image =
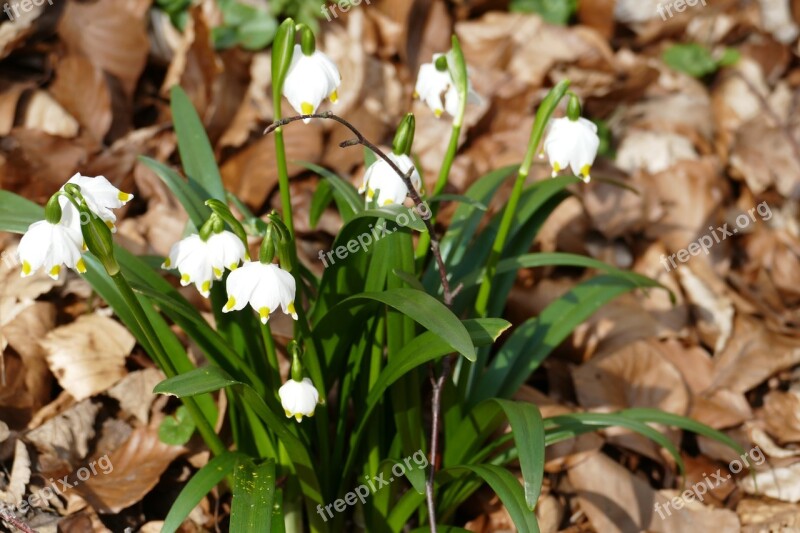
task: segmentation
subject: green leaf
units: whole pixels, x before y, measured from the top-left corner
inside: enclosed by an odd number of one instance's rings
[[[219,368],[208,366],[210,367],[198,368],[193,370],[162,381],[154,388],[153,392],[157,394],[162,394],[175,396],[179,398],[188,397],[209,392],[213,392],[225,387],[239,383]]]
[[[488,210],[488,207],[484,204],[465,195],[442,193],[427,199],[428,204],[438,203],[446,201],[450,201],[462,203],[484,212]]]
[[[718,64],[713,58],[709,50],[705,46],[695,43],[690,43],[686,44],[675,44],[665,50],[662,56],[664,63],[674,70],[685,73],[696,78],[700,78],[714,72],[718,69]]]
[[[475,360],[475,348],[468,332],[464,325],[446,306],[425,292],[412,289],[398,288],[383,292],[363,293],[347,298],[343,303],[367,299],[383,303],[407,315],[431,332],[448,343],[451,347],[469,360]]]
[[[251,458],[239,462],[235,467],[230,529],[230,533],[250,533],[255,531],[270,533],[272,528],[276,486],[276,468],[273,460],[268,460],[257,467]]]
[[[524,483],[525,500],[529,509],[534,510],[541,491],[544,474],[545,450],[545,433],[541,414],[535,404],[515,402],[504,400],[496,400],[507,416],[513,433],[516,447],[519,453],[519,461]]]
[[[207,136],[202,122],[188,96],[182,88],[176,85],[171,88],[171,108],[181,161],[185,173],[188,177],[190,183],[197,183],[211,197],[225,202],[225,191],[211,144]]]
[[[622,270],[595,259],[575,254],[553,252],[555,253],[539,253],[527,254],[503,260],[498,264],[496,274],[516,271],[523,268],[531,268],[549,266],[565,266],[591,268],[599,270],[604,273],[622,278],[640,288],[661,288],[669,292],[674,304],[676,296],[667,288],[658,282],[647,277],[633,272]],[[462,281],[465,287],[471,286],[479,282],[484,273],[482,269],[464,277]]]
[[[545,21],[553,24],[566,25],[572,16],[577,10],[577,0],[512,0],[510,6],[512,12],[538,13]]]
[[[334,198],[333,190],[329,182],[325,180],[319,181],[312,197],[311,206],[309,212],[309,223],[312,228],[316,228],[320,218],[328,206]]]
[[[346,223],[352,219],[353,215],[364,210],[364,201],[352,184],[346,181],[328,169],[312,163],[304,161],[298,161],[297,163],[322,176],[333,189],[334,193],[334,197],[337,201],[337,205],[343,220]]]
[[[522,488],[514,475],[502,467],[486,464],[479,465],[465,465],[454,467],[450,467],[442,471],[443,477],[452,476],[457,479],[467,472],[474,473],[484,480],[494,491],[504,505],[517,529],[529,533],[539,533],[539,528],[535,513],[527,508]]]
[[[145,156],[139,156],[139,160],[148,167],[163,181],[178,200],[187,212],[196,229],[200,228],[212,213],[204,203],[206,198],[201,197],[195,189],[175,171],[163,164],[155,160]]]
[[[518,327],[511,335],[488,366],[487,371],[479,378],[478,385],[470,399],[474,403],[493,397],[508,398],[521,386],[539,365],[576,327],[609,301],[620,295],[635,289],[637,285],[627,279],[611,275],[600,275],[574,287],[563,296],[553,302],[537,317],[530,319]]]
[[[268,46],[273,40],[276,34],[278,26],[277,20],[264,11],[256,10],[256,13],[253,18],[241,24],[237,29],[237,35],[240,45],[247,50],[260,50]]]
[[[176,446],[181,446],[187,443],[191,439],[196,427],[193,420],[184,406],[180,406],[176,411],[175,416],[168,416],[164,418],[159,426],[158,431],[159,439],[164,443]]]
[[[191,478],[181,491],[170,509],[162,527],[162,533],[175,533],[191,512],[214,487],[221,482],[223,478],[231,472],[238,461],[242,460],[245,456],[237,452],[227,452],[212,459]]]
[[[655,442],[667,450],[673,458],[680,469],[681,475],[686,470],[679,450],[668,438],[658,431],[644,423],[620,413],[569,413],[571,414],[548,417],[546,422],[554,424],[562,428],[578,427],[575,434],[585,433],[589,427],[623,427],[634,431]]]
[[[17,233],[25,233],[30,225],[35,222],[44,218],[44,209],[39,205],[11,192],[0,190],[0,220],[0,230]]]
[[[718,61],[718,65],[722,67],[735,65],[740,60],[741,56],[740,52],[733,48],[726,48],[723,53],[722,57]]]

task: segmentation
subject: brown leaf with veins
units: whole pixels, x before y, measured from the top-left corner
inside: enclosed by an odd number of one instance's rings
[[[47,353],[48,364],[62,387],[79,401],[106,390],[126,375],[125,358],[129,355],[135,344],[135,340],[128,330],[111,318],[96,313],[81,316],[74,322],[51,331],[40,343]]]
[[[117,0],[100,0],[90,3],[68,2],[58,26],[59,33],[71,53],[83,55],[96,67],[118,78],[128,97],[132,96],[137,83],[146,63],[149,47],[144,17],[142,11]]]
[[[161,476],[173,460],[185,452],[184,448],[165,444],[160,441],[156,430],[152,428],[138,428],[131,436],[124,445],[108,454],[108,459],[113,466],[113,470],[106,474],[100,472],[74,488],[99,514],[114,514],[138,502],[151,491],[159,481]]]
[[[102,140],[111,125],[112,120],[111,99],[111,94],[102,71],[93,66],[86,57],[77,55],[69,55],[61,60],[56,67],[56,79],[50,87],[50,91],[54,98],[92,134],[98,141]]]

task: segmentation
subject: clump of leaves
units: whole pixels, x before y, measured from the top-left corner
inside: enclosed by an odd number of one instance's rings
[[[697,78],[701,78],[714,73],[721,67],[733,65],[739,60],[740,55],[737,50],[727,47],[719,58],[715,58],[711,51],[705,46],[695,43],[686,44],[675,44],[666,49],[662,56],[663,61],[671,68]]]
[[[545,21],[553,24],[566,25],[577,10],[577,0],[512,0],[510,4],[510,11],[514,12],[535,13],[540,15]]]

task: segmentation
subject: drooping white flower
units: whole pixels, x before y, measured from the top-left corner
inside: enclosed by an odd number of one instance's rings
[[[43,267],[51,278],[58,280],[63,265],[80,273],[86,272],[86,268],[81,255],[83,240],[80,230],[60,223],[54,224],[45,220],[31,224],[19,243],[17,251],[18,258],[22,265],[21,276],[26,277],[31,275],[39,269]]]
[[[441,117],[445,111],[452,116],[456,116],[459,109],[459,94],[448,69],[440,70],[436,67],[436,61],[444,54],[434,54],[432,63],[423,64],[420,68],[415,89],[415,96],[424,101],[433,112],[437,118]],[[473,90],[471,82],[468,81],[468,87],[467,102],[477,104],[481,102],[480,96]]]
[[[596,157],[600,142],[597,133],[597,125],[582,117],[574,120],[565,117],[556,119],[551,122],[547,136],[544,142],[543,149],[547,155],[553,170],[552,176],[556,177],[558,172],[569,167],[575,175],[581,177],[587,184],[591,179],[590,171]]]
[[[269,319],[270,314],[280,306],[283,312],[291,315],[296,321],[298,317],[294,304],[296,289],[295,279],[292,275],[275,264],[252,261],[245,263],[242,267],[231,273],[227,280],[227,288],[228,300],[223,309],[225,313],[235,310],[241,310],[249,304],[259,315],[262,323],[266,324]]]
[[[319,394],[312,382],[309,378],[305,378],[301,381],[296,381],[290,378],[286,383],[280,387],[278,393],[287,418],[294,416],[299,423],[303,416],[312,417],[314,412],[319,400]]]
[[[283,94],[297,112],[303,115],[314,114],[324,99],[329,98],[333,104],[338,100],[337,88],[341,85],[341,76],[338,69],[331,59],[324,53],[316,50],[310,55],[305,55],[299,44],[294,47],[292,61],[283,84]],[[304,119],[307,124],[311,119]]]
[[[74,184],[80,187],[80,191],[89,209],[108,225],[112,232],[116,232],[116,216],[112,209],[120,208],[129,202],[135,196],[121,191],[110,183],[104,176],[90,177],[77,173],[67,181],[67,184]],[[62,223],[70,226],[80,231],[81,218],[76,208],[71,204],[67,198],[62,197],[59,201],[63,211]]]
[[[214,280],[218,280],[222,278],[225,268],[236,270],[241,262],[246,256],[246,250],[241,240],[231,232],[226,230],[219,233],[212,234],[206,242],[197,234],[193,234],[173,245],[167,258],[161,268],[173,269],[177,268],[181,275],[181,285],[186,286],[193,283],[202,296],[208,297]]]
[[[403,181],[387,162],[380,158],[366,170],[359,193],[365,193],[368,200],[372,200],[378,192],[377,204],[381,206],[393,204],[402,204],[409,193],[408,189]],[[409,155],[398,155],[391,153],[387,156],[406,174],[410,168],[415,168],[410,177],[412,184],[418,191],[421,187],[421,179]]]

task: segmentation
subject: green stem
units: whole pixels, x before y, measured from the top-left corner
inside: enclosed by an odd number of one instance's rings
[[[267,382],[275,393],[281,385],[280,370],[275,342],[268,324],[261,324],[262,335],[266,351],[268,370]]]
[[[177,371],[163,347],[142,306],[128,282],[120,272],[111,276],[128,307],[132,312],[146,338],[156,362],[168,378],[176,376]],[[214,455],[219,455],[226,452],[226,448],[201,410],[195,399],[191,397],[186,397],[182,400],[193,419],[201,435],[209,448]]]
[[[448,148],[434,188],[431,196],[435,196],[441,193],[445,187],[456,156],[461,130],[461,120],[454,120]],[[416,248],[415,257],[417,261],[424,262],[429,250],[430,242],[430,235],[422,232]],[[431,211],[431,223],[435,226],[435,221],[438,210],[438,204],[430,207]]]
[[[286,160],[285,145],[282,128],[278,128],[275,132],[275,142],[280,194],[283,214],[283,221],[294,238],[294,231],[290,190],[289,183],[288,168]],[[276,120],[280,120],[280,111],[276,110]]]
[[[497,264],[501,258],[525,184],[537,150],[541,141],[550,118],[569,87],[569,80],[564,80],[554,87],[545,98],[537,111],[525,157],[521,165],[510,197],[505,209],[486,267],[475,305],[476,317],[485,317],[487,313],[489,300],[492,288],[492,282],[495,276]]]

